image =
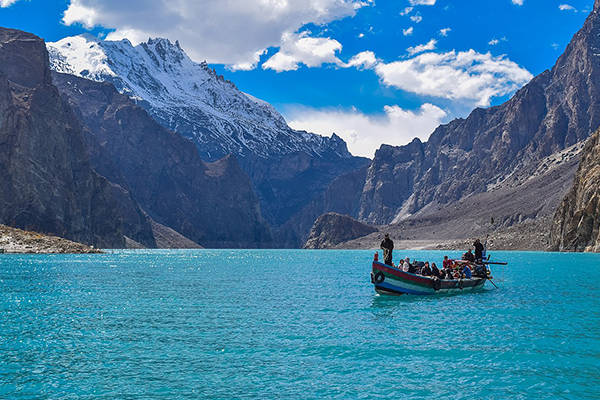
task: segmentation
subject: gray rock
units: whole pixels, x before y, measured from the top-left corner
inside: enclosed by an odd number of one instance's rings
[[[90,136],[87,142],[94,167],[103,174],[115,185],[130,193],[135,202],[156,222],[170,228],[203,247],[246,247],[251,248],[272,246],[272,237],[269,227],[261,216],[259,204],[248,175],[239,167],[235,156],[229,155],[213,163],[203,163],[193,143],[178,134],[167,130],[127,96],[119,93],[112,84],[97,82],[65,74],[54,73],[54,78],[61,92],[69,101],[89,131]],[[121,200],[121,207],[129,209],[126,214],[131,222],[130,230],[138,226],[137,212],[129,198],[123,195],[117,197]],[[130,234],[131,239],[146,245],[140,238]]]
[[[309,238],[303,248],[308,249],[321,249],[332,248],[341,243],[368,235],[372,233],[377,232],[377,228],[372,227],[362,223],[346,215],[342,215],[337,213],[327,213],[319,217],[311,229]]]
[[[0,28],[0,222],[10,226],[52,234],[100,247],[123,247],[125,243],[121,228],[122,222],[117,203],[112,194],[107,181],[92,170],[83,141],[81,127],[69,106],[61,98],[51,79],[47,51],[43,40],[31,34],[15,30]]]

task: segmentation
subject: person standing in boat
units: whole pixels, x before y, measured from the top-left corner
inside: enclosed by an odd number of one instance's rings
[[[388,265],[392,266],[392,253],[394,246],[393,241],[389,238],[389,234],[385,234],[385,237],[380,246],[383,251],[384,258],[384,262],[387,266]]]
[[[479,238],[477,238],[473,244],[473,245],[475,249],[475,260],[477,261],[481,261],[483,258],[483,253],[484,247]]]

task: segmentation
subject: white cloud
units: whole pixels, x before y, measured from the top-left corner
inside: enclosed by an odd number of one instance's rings
[[[365,36],[364,33],[360,33],[358,36],[358,38],[363,38]]]
[[[287,116],[290,126],[294,128],[329,135],[335,132],[347,142],[349,151],[353,154],[359,156],[373,157],[375,151],[384,143],[394,145],[404,145],[417,136],[423,141],[427,140],[436,127],[445,122],[448,115],[445,111],[434,105],[426,103],[416,110],[405,110],[396,105],[384,107],[385,114],[378,116],[367,115],[355,109],[348,110],[330,109],[299,108],[291,111]]]
[[[0,6],[1,8],[5,8],[9,7],[13,4],[17,2],[19,0],[0,0]]]
[[[559,9],[562,10],[568,10],[572,11],[577,12],[576,8],[570,5],[566,4],[561,4],[560,6],[559,4]]]
[[[376,65],[375,70],[385,84],[394,87],[410,92],[422,95],[473,102],[478,106],[488,106],[492,98],[509,94],[513,92],[532,79],[531,73],[509,60],[504,56],[493,57],[490,53],[483,54],[470,50],[465,52],[429,53],[421,54],[411,59],[393,62],[388,64],[380,63]]]
[[[410,19],[414,22],[416,23],[420,23],[421,22],[423,18],[419,15],[414,15],[416,16],[411,16]]]
[[[361,69],[369,69],[374,67],[378,61],[377,60],[375,54],[371,51],[366,51],[359,53],[352,57],[347,64],[344,64],[343,67],[355,67]]]
[[[410,0],[410,4],[414,6],[415,5],[435,5],[437,0]]]
[[[524,4],[524,0],[512,0],[512,3],[516,5],[521,6]]]
[[[505,37],[503,37],[499,39],[493,38],[495,39],[490,40],[490,42],[488,42],[488,44],[494,46],[500,43],[501,42],[506,42],[507,40],[507,38]]]
[[[299,35],[293,34],[288,34],[284,40],[280,50],[274,55],[261,65],[263,69],[272,69],[278,72],[296,70],[299,68],[300,64],[304,64],[309,67],[319,67],[325,63],[343,64],[335,54],[341,50],[342,46],[338,41],[328,38],[319,38],[309,37],[304,33]]]
[[[451,28],[447,27],[449,28],[444,28],[439,31],[440,36],[447,36],[448,34],[451,30]]]
[[[296,33],[303,26],[310,23],[321,25],[353,15],[362,7],[369,6],[372,2],[356,0],[241,0],[176,0],[71,0],[62,21],[67,25],[80,24],[86,27],[102,26],[117,31],[110,34],[108,39],[115,40],[126,37],[135,44],[150,37],[166,37],[174,42],[177,38],[191,57],[197,61],[205,60],[211,63],[228,64],[245,68],[256,64],[256,55],[271,47],[279,47],[287,36]],[[6,3],[14,0],[0,0]]]
[[[400,15],[402,15],[402,16],[410,14],[414,8],[412,7],[406,7],[401,13],[400,11]]]
[[[406,29],[403,29],[403,35],[406,36],[411,36],[413,34],[414,30],[414,28],[412,27],[410,27]]]
[[[427,44],[424,44],[408,48],[407,51],[410,55],[413,55],[427,51],[434,50],[436,47],[437,42],[435,39],[431,39]]]

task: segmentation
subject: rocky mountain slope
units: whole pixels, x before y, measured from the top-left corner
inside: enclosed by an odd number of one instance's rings
[[[465,119],[458,119],[437,128],[425,144],[417,139],[405,146],[381,146],[367,170],[360,194],[360,204],[358,212],[352,216],[363,222],[376,225],[393,225],[404,226],[431,221],[423,226],[434,232],[445,231],[456,236],[469,235],[493,216],[506,227],[528,220],[546,217],[552,214],[570,185],[582,145],[591,133],[600,126],[600,3],[596,2],[582,29],[576,34],[553,68],[537,76],[504,104],[486,109],[476,109]],[[462,204],[476,198],[486,200],[465,209]],[[464,224],[463,221],[472,221],[477,214],[480,222],[475,225]],[[323,212],[338,211],[335,207],[323,208]],[[452,226],[461,227],[453,232]],[[545,182],[545,186],[534,182]],[[511,193],[508,197],[501,193]],[[462,210],[462,215],[454,210]]]
[[[597,130],[588,140],[581,154],[581,161],[572,186],[569,192],[562,202],[556,213],[552,227],[551,240],[552,249],[558,251],[589,251],[600,252],[600,130]]]
[[[399,221],[417,212],[432,203],[447,204],[472,194],[485,192],[501,185],[516,186],[538,169],[545,158],[583,141],[600,125],[600,9],[596,6],[552,69],[537,76],[504,104],[486,109],[476,109],[465,119],[458,119],[437,128],[425,144],[417,140],[403,147],[382,146],[378,151],[369,170],[362,195],[359,219],[372,223],[383,224]]]
[[[204,163],[200,158],[195,146],[188,140],[176,133],[169,131],[149,116],[145,110],[138,106],[127,96],[119,93],[112,84],[97,82],[65,74],[53,73],[54,80],[62,95],[67,99],[86,128],[86,143],[90,153],[93,167],[110,181],[122,196],[118,196],[124,215],[136,232],[146,232],[137,228],[139,219],[145,219],[136,208],[137,204],[152,220],[170,228],[204,247],[243,247],[248,248],[272,246],[272,237],[268,226],[261,216],[258,201],[249,178],[239,166],[234,156],[230,155],[212,163]],[[145,233],[129,236],[134,240],[148,246]]]
[[[53,234],[99,247],[124,247],[125,242],[121,228],[122,222],[117,203],[106,180],[97,174],[91,167],[84,143],[80,124],[70,108],[61,98],[58,91],[52,82],[47,51],[43,40],[31,34],[11,29],[0,28],[0,223],[15,227]]]
[[[127,40],[115,42],[102,41],[89,35],[81,35],[48,44],[54,70],[98,81],[112,82],[119,91],[132,97],[165,127],[189,138],[196,146],[203,160],[213,161],[231,153],[236,155],[242,168],[249,174],[259,195],[263,215],[276,229],[317,196],[321,194],[337,176],[360,168],[368,162],[364,159],[353,157],[347,150],[345,142],[335,135],[329,138],[290,129],[281,115],[267,103],[242,92],[233,84],[217,74],[204,63],[195,63],[186,55],[177,42],[173,44],[165,39],[152,39],[135,47]]]
[[[315,223],[311,230],[310,235],[304,247],[306,249],[312,249],[331,248],[343,242],[362,237],[377,232],[377,229],[362,223],[346,215],[342,215],[337,213],[328,213],[320,216]]]

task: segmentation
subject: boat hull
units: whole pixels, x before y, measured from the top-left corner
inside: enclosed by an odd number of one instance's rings
[[[405,272],[397,268],[386,265],[375,260],[372,267],[371,280],[375,287],[375,291],[380,294],[397,295],[407,294],[418,295],[432,295],[470,292],[482,289],[487,279],[479,277],[475,277],[468,279],[449,280],[445,279],[437,280],[433,278]]]

